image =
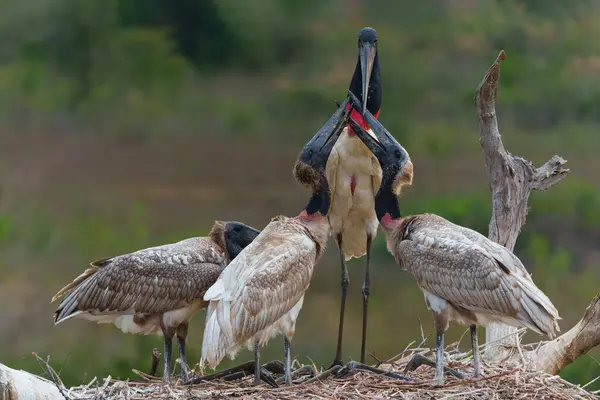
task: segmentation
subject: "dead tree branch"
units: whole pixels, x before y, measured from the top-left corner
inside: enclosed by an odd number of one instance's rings
[[[13,400],[64,400],[64,396],[54,383],[40,377],[21,370],[15,370],[0,363],[0,399]]]
[[[500,73],[501,62],[506,58],[505,52],[501,51],[493,65],[489,68],[478,88],[475,97],[480,127],[480,143],[483,149],[492,197],[492,214],[489,226],[489,238],[512,251],[527,215],[529,194],[533,190],[545,190],[558,183],[565,178],[570,169],[562,168],[566,161],[557,154],[539,168],[535,168],[532,163],[522,158],[511,155],[504,147],[499,130],[495,105]],[[535,350],[527,353],[527,357],[538,369],[555,374],[578,357],[600,343],[600,295],[598,295],[589,306],[582,320],[573,328],[555,340],[545,343]],[[497,361],[509,358],[514,353],[510,349],[514,347],[518,339],[518,335],[509,335],[517,329],[494,323],[486,331],[486,343],[495,343],[486,347],[486,358],[490,361]]]

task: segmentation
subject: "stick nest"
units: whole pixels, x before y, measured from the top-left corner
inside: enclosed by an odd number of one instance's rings
[[[240,380],[228,382],[220,381],[204,382],[198,385],[186,386],[176,383],[167,386],[158,382],[144,382],[112,380],[109,376],[101,383],[95,380],[86,385],[63,390],[64,397],[71,399],[173,399],[177,400],[200,399],[364,399],[504,399],[600,399],[597,394],[586,391],[583,387],[571,383],[557,376],[531,370],[522,365],[484,365],[484,377],[480,379],[459,379],[447,374],[444,387],[435,386],[433,368],[423,365],[407,375],[416,382],[406,382],[367,372],[359,372],[341,379],[327,378],[322,381],[308,384],[301,383],[309,377],[297,379],[292,387],[283,386],[273,389],[264,385],[252,387],[253,375]],[[470,378],[473,374],[471,353],[461,353],[455,348],[446,350],[445,358],[449,366]],[[424,348],[413,348],[405,351],[387,362],[379,364],[378,368],[403,374],[405,365],[414,353],[431,354],[431,350]],[[301,365],[295,360],[295,367]]]

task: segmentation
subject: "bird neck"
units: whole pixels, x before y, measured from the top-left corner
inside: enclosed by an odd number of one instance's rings
[[[401,218],[400,208],[397,196],[392,190],[393,182],[389,177],[384,177],[381,186],[375,197],[375,208],[378,219],[384,227],[388,225],[391,227],[393,223]]]
[[[299,215],[295,217],[295,218],[301,222],[306,223],[319,222],[327,218],[320,213],[321,212],[310,213],[305,209],[301,211]]]
[[[310,215],[305,209],[299,215],[294,218],[305,227],[307,234],[310,236],[317,246],[317,257],[319,257],[325,249],[330,230],[328,219],[319,212]]]
[[[382,227],[385,231],[391,231],[396,229],[402,225],[403,219],[402,217],[394,218],[389,214],[391,213],[385,213],[383,217],[381,219],[380,223]]]

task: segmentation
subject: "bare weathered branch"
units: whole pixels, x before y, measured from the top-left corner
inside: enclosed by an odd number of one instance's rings
[[[563,158],[555,154],[550,160],[536,170],[534,177],[534,190],[545,190],[564,179],[569,170],[561,167],[567,162]]]
[[[485,156],[485,160],[492,196],[492,214],[489,227],[489,238],[512,251],[522,227],[525,222],[528,209],[528,200],[531,190],[545,190],[564,179],[569,170],[561,167],[567,162],[559,156],[554,156],[537,170],[532,163],[522,158],[511,155],[504,147],[498,126],[496,107],[496,98],[500,74],[501,63],[507,58],[503,49],[486,73],[475,94],[475,103],[477,107],[480,129],[480,142]],[[510,334],[516,332],[515,328],[498,324],[491,324],[486,331],[486,343],[495,343],[486,348],[486,358],[490,361],[496,361],[508,357],[510,348],[519,337]]]
[[[600,293],[595,297],[587,308],[583,318],[570,330],[556,339],[545,343],[537,351],[533,351],[531,357],[535,361],[536,369],[553,374],[557,374],[566,366],[572,363],[579,357],[600,344]]]
[[[21,370],[15,370],[0,363],[0,399],[13,400],[64,400],[63,396],[57,387],[54,383],[40,377]]]

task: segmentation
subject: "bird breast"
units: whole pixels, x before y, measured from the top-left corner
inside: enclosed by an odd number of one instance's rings
[[[374,197],[378,190],[381,183],[382,174],[379,162],[357,136],[349,136],[346,128],[334,146],[326,167],[327,175],[332,197],[332,204],[328,216],[330,225],[334,235],[342,234],[343,247],[346,259],[363,256],[366,252],[366,243],[367,233],[374,238],[377,232],[378,224],[374,207]]]

